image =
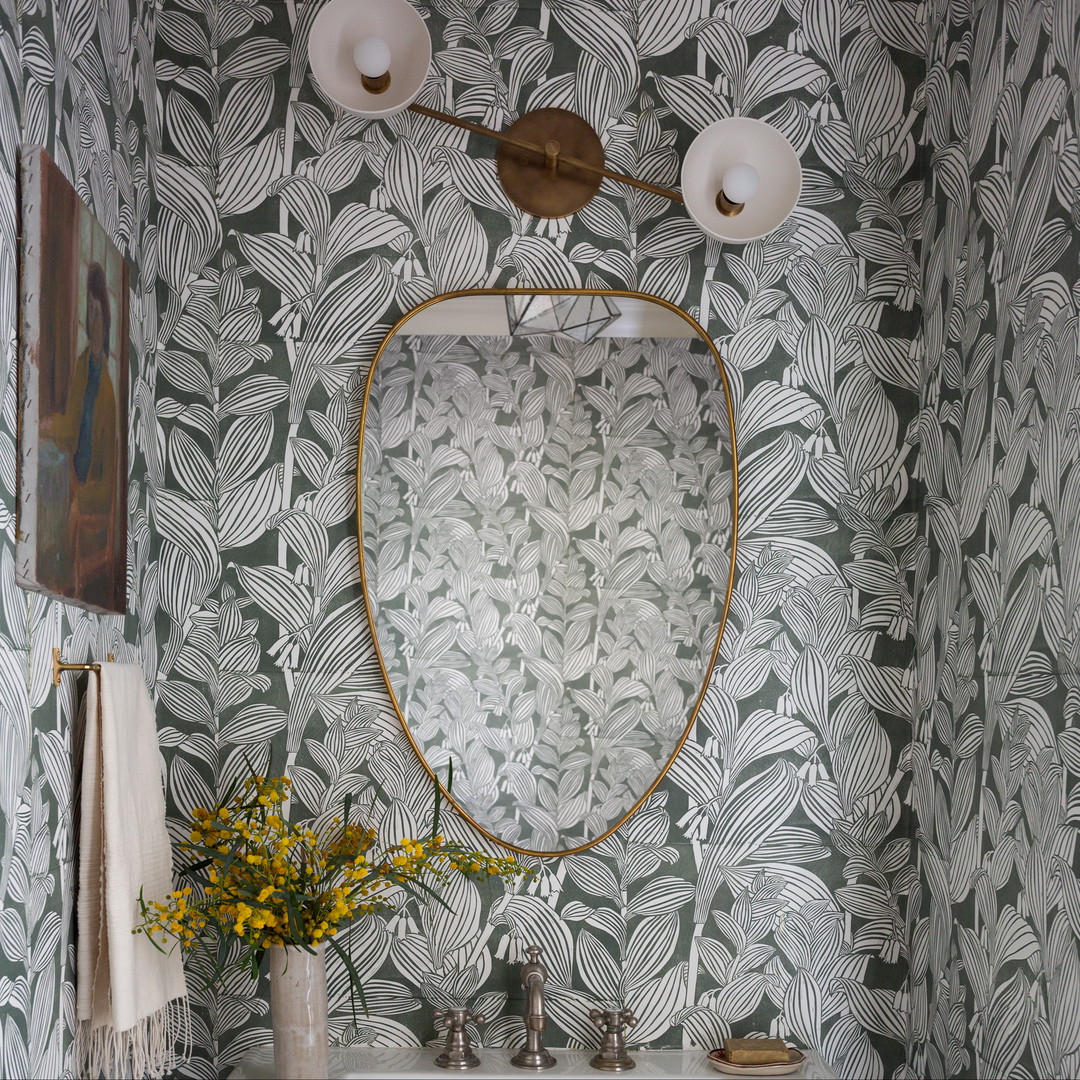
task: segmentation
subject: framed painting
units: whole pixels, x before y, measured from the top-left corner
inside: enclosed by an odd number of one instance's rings
[[[18,584],[94,611],[125,613],[127,586],[127,427],[129,302],[128,267],[116,246],[45,151],[37,147],[21,148],[22,233],[21,276],[19,511],[16,552]]]

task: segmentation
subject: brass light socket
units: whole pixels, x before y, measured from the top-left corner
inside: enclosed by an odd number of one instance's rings
[[[382,94],[389,88],[391,81],[391,76],[389,70],[382,75],[374,78],[361,74],[361,81],[364,89],[373,94]]]
[[[737,203],[733,202],[727,198],[722,188],[716,196],[716,208],[722,215],[730,217],[736,216],[741,213],[746,203]]]

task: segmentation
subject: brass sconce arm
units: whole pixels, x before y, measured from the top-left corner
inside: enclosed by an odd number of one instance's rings
[[[534,155],[550,167],[550,158],[555,157],[555,170],[565,167],[585,173],[590,176],[604,178],[659,195],[679,203],[683,202],[683,196],[677,191],[637,179],[622,173],[592,164],[579,158],[563,153],[557,139],[557,132],[543,146],[515,136],[508,132],[501,132],[413,102],[407,107],[410,111],[480,135]],[[550,154],[548,148],[551,142],[555,143],[554,154]]]

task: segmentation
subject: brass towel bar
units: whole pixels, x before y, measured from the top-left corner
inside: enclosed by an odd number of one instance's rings
[[[66,663],[62,661],[60,648],[53,648],[53,686],[60,686],[60,677],[62,672],[71,670],[100,672],[100,663],[78,664]],[[114,654],[109,653],[107,658],[109,663],[114,661]]]

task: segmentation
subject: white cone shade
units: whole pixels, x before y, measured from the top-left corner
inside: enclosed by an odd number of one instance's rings
[[[682,192],[688,212],[703,231],[722,241],[742,243],[761,238],[771,232],[785,220],[797,204],[801,189],[802,172],[798,157],[785,136],[766,122],[744,117],[731,117],[716,122],[703,130],[691,145],[683,162],[681,177]],[[725,216],[716,207],[716,196],[723,189],[725,176],[738,165],[749,165],[758,174],[759,187],[737,216]]]
[[[325,95],[344,108],[371,118],[386,117],[403,110],[416,98],[428,73],[431,57],[431,43],[426,24],[407,0],[331,0],[316,17],[309,35],[309,58],[314,78]],[[389,50],[391,83],[384,93],[374,94],[364,89],[355,54],[358,44],[369,38],[381,39]]]

